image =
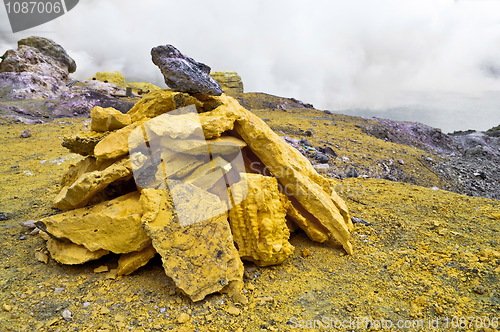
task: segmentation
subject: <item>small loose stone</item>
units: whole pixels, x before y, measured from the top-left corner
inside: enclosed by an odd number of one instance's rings
[[[108,272],[109,270],[107,266],[103,265],[104,266],[100,266],[94,269],[94,273],[99,273]]]
[[[477,294],[482,295],[486,293],[486,289],[482,286],[481,285],[474,287],[472,290],[473,292]]]
[[[32,136],[32,134],[30,130],[29,129],[25,129],[27,130],[22,131],[19,137],[22,138],[28,138]]]
[[[182,313],[178,316],[177,321],[178,323],[183,324],[189,321],[190,320],[190,316],[186,313]]]
[[[27,230],[32,230],[36,228],[35,222],[37,221],[35,220],[29,220],[27,221],[18,223]]]
[[[109,308],[105,307],[102,307],[100,311],[101,314],[109,314],[111,312]]]
[[[304,258],[308,257],[312,255],[312,252],[308,249],[307,248],[302,250],[302,254],[301,254],[303,258]]]
[[[126,321],[126,316],[125,316],[121,314],[116,314],[114,317],[115,321],[119,322],[123,322]]]
[[[46,264],[48,263],[49,259],[48,255],[44,252],[40,251],[36,251],[35,254],[35,259],[38,261],[42,262]]]
[[[67,321],[71,320],[72,318],[72,313],[71,311],[66,309],[66,310],[63,311],[61,315],[62,315],[63,318]]]
[[[226,311],[231,315],[235,316],[239,316],[241,314],[241,310],[238,308],[234,306],[230,306]]]
[[[65,288],[59,287],[61,288],[55,288],[54,291],[55,294],[60,294],[64,292]]]

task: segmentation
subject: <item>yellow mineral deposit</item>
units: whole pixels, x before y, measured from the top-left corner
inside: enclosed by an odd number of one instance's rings
[[[86,206],[92,197],[101,192],[109,185],[119,180],[124,180],[132,177],[132,172],[129,158],[125,158],[101,170],[97,170],[85,173],[80,176],[71,184],[64,187],[55,199],[54,203],[54,207],[63,210],[69,210]]]
[[[222,158],[218,156],[197,168],[191,175],[185,178],[185,182],[193,184],[197,187],[207,191],[210,189],[232,169],[231,164]]]
[[[132,121],[136,122],[145,118],[153,118],[157,116],[179,108],[191,105],[195,105],[198,111],[202,111],[202,102],[187,93],[176,92],[167,90],[158,90],[145,95],[128,113],[131,117]]]
[[[204,164],[204,159],[195,158],[191,155],[187,154],[177,154],[172,151],[165,150],[161,154],[162,159],[163,163],[168,163],[168,167],[159,167],[157,174],[157,179],[163,181],[167,178],[183,178],[185,177],[196,169]]]
[[[161,137],[161,144],[167,148],[175,148],[175,152],[185,153],[191,155],[199,155],[207,153],[207,147],[210,154],[229,155],[239,151],[248,145],[240,139],[230,136],[224,136],[206,141],[204,136],[203,140],[195,139],[184,139],[186,140],[173,139],[169,137]]]
[[[82,264],[86,262],[98,259],[110,253],[106,250],[101,250],[91,251],[87,249],[83,246],[72,243],[62,242],[48,237],[47,242],[47,248],[52,258],[58,262],[64,264],[71,265]]]
[[[143,218],[144,227],[153,240],[153,245],[161,256],[166,273],[174,280],[175,284],[189,296],[194,301],[202,300],[208,294],[221,291],[227,286],[232,283],[240,284],[242,288],[243,266],[234,244],[226,214],[220,214],[214,217],[182,227],[177,219],[177,215],[192,215],[200,213],[190,206],[175,206],[168,190],[144,189],[141,196],[141,201],[144,213]],[[212,206],[201,206],[202,210],[219,209],[220,200],[214,195],[210,201]],[[182,191],[196,190],[181,184],[175,188]],[[176,192],[175,195],[183,195]]]
[[[117,274],[120,275],[126,275],[130,274],[135,271],[139,268],[147,264],[157,253],[154,247],[151,245],[142,250],[126,254],[121,255],[118,261],[118,265]]]
[[[193,106],[191,112],[183,114],[164,114],[158,117],[153,121],[148,121],[144,126],[148,135],[155,135],[167,139],[173,139],[179,142],[175,143],[180,144],[180,140],[188,139],[193,136],[197,138],[203,136],[203,133],[199,123],[199,117]]]
[[[280,192],[276,178],[268,177],[258,174],[248,174],[244,176],[248,190],[242,191],[242,186],[235,186],[231,192],[232,197],[242,202],[229,211],[229,215],[232,233],[242,259],[252,261],[260,266],[276,265],[281,263],[293,253],[294,248],[288,241],[290,233],[286,223],[286,201]]]
[[[200,114],[200,119],[206,139],[211,139],[220,137],[222,133],[233,130],[234,128],[235,121],[241,119],[241,113],[237,108],[227,107],[229,105],[224,105],[222,100],[218,97],[213,97],[220,101],[220,105],[212,111],[203,113]],[[236,103],[237,101],[233,99]]]
[[[99,161],[118,158],[127,155],[129,152],[129,137],[132,131],[134,131],[137,127],[141,126],[143,122],[139,121],[131,124],[118,130],[112,132],[95,145],[94,149],[93,154]]]
[[[83,132],[75,136],[70,137],[66,137],[63,139],[62,146],[66,147],[70,152],[79,154],[83,156],[93,156],[95,146],[107,136],[108,132],[103,132],[90,131],[86,132]]]
[[[91,130],[99,132],[104,132],[119,129],[131,124],[131,119],[129,114],[125,114],[113,108],[104,108],[96,106],[91,111]]]
[[[98,72],[93,75],[90,79],[91,80],[96,80],[108,83],[111,83],[122,87],[126,87],[126,81],[124,76],[120,72],[116,71],[112,72]]]
[[[128,88],[126,87],[132,88],[134,92],[141,94],[150,92],[162,89],[152,83],[144,82],[127,82],[124,76],[119,72],[115,71],[113,72],[98,72],[93,75],[89,80],[97,80],[108,83],[111,83],[123,88]]]
[[[241,77],[235,72],[229,72],[212,72],[210,75],[218,81],[225,93],[229,94],[234,92],[238,93],[242,93],[244,91],[243,84]]]
[[[140,194],[137,192],[133,192],[115,199],[91,206],[72,210],[56,215],[42,219],[37,224],[41,229],[57,239],[66,239],[76,244],[81,245],[91,251],[104,249],[116,253],[127,253],[141,250],[150,245],[151,241],[143,229],[141,221],[142,213],[142,208],[139,202]]]
[[[54,207],[67,211],[44,219],[36,224],[44,231],[51,256],[62,264],[80,264],[111,252],[120,255],[116,275],[127,275],[144,265],[157,253],[161,256],[165,272],[186,295],[196,302],[215,292],[226,292],[240,303],[246,301],[241,292],[243,284],[243,258],[261,266],[280,264],[293,253],[294,248],[289,242],[290,232],[299,227],[314,241],[323,242],[333,240],[341,244],[347,253],[353,253],[350,237],[352,225],[346,205],[333,189],[335,182],[319,175],[307,159],[283,140],[255,115],[242,107],[236,100],[224,94],[218,97],[194,95],[166,90],[159,90],[146,94],[126,115],[112,109],[93,108],[91,130],[63,140],[65,147],[86,157],[68,170],[62,181],[62,189],[55,199]],[[234,157],[241,156],[243,167],[235,166]],[[190,108],[191,112],[181,113],[178,108]],[[153,145],[160,146],[160,151],[150,150]]]

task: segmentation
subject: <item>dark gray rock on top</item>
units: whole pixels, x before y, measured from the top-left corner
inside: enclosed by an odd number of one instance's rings
[[[154,64],[158,66],[164,76],[165,82],[170,88],[177,91],[191,93],[201,93],[209,95],[221,95],[223,91],[218,82],[210,76],[210,67],[191,58],[184,55],[172,45],[165,45],[156,47],[151,50],[152,60]]]

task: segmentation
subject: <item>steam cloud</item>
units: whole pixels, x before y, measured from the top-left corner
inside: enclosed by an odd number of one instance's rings
[[[11,34],[5,10],[0,10],[0,53],[16,46],[15,41],[30,35],[41,35],[59,42],[77,62],[76,78],[86,79],[98,71],[120,70],[130,81],[150,81],[164,87],[162,76],[150,60],[149,50],[154,46],[171,43],[188,55],[211,66],[213,70],[235,70],[243,77],[246,91],[262,91],[278,95],[293,97],[312,103],[318,108],[349,112],[353,114],[387,116],[424,122],[448,130],[474,128],[483,130],[500,124],[500,1],[463,0],[365,1],[318,0],[313,2],[299,0],[275,1],[193,0],[183,1],[81,0],[76,8],[53,22],[19,33]]]

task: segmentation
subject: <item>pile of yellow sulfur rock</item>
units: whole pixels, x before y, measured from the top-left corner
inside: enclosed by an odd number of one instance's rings
[[[91,113],[91,130],[66,139],[63,146],[86,157],[70,168],[62,181],[62,189],[55,199],[54,207],[65,212],[40,220],[37,224],[47,241],[47,247],[53,259],[64,264],[81,264],[111,253],[120,254],[116,275],[127,275],[144,265],[157,254],[161,255],[165,272],[185,294],[195,302],[214,292],[226,292],[240,301],[246,301],[241,294],[243,273],[242,259],[264,266],[282,263],[295,249],[289,242],[290,231],[301,227],[312,240],[320,242],[331,240],[338,241],[350,255],[353,249],[349,240],[352,225],[345,202],[333,191],[333,181],[318,174],[308,160],[271,130],[262,120],[244,108],[234,99],[224,94],[220,96],[195,95],[167,90],[158,90],[145,95],[127,114],[108,108],[95,107]]]

